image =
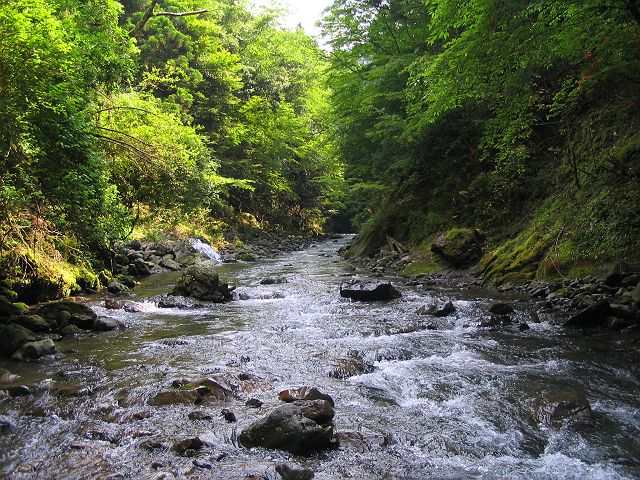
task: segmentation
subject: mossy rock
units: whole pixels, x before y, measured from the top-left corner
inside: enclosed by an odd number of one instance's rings
[[[460,268],[468,267],[476,262],[481,257],[485,236],[477,229],[461,228],[457,228],[446,231],[435,240],[431,246],[431,251],[441,257],[454,266]]]
[[[236,259],[241,261],[248,262],[255,262],[256,260],[255,256],[252,254],[247,252],[243,252],[236,255]]]

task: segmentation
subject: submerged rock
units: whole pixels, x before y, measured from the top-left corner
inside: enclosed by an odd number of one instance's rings
[[[172,445],[172,450],[180,455],[187,455],[190,451],[195,452],[203,448],[204,443],[198,436],[193,438],[189,438],[177,441]]]
[[[508,315],[514,312],[514,308],[510,305],[506,303],[500,302],[492,304],[489,310],[490,313],[503,316]]]
[[[546,397],[542,397],[537,399],[534,404],[534,418],[538,424],[556,426],[566,419],[590,420],[592,413],[591,407],[583,392],[578,391],[567,391],[556,393]]]
[[[348,358],[346,359],[341,359],[337,361],[337,365],[329,371],[329,376],[334,378],[345,379],[354,376],[372,372],[375,368],[371,365],[367,364],[362,360],[357,358]]]
[[[312,480],[315,475],[312,469],[306,468],[298,468],[282,463],[275,466],[275,468],[277,473],[281,476],[283,480]]]
[[[299,400],[326,400],[333,407],[335,406],[335,402],[331,396],[322,392],[315,387],[304,386],[296,389],[289,389],[282,391],[278,394],[278,399],[285,402],[290,403]]]
[[[240,444],[247,448],[259,447],[283,450],[296,454],[305,455],[315,451],[330,448],[335,445],[332,426],[323,426],[305,416],[301,405],[289,404],[277,408],[265,417],[255,422],[241,432],[238,438]]]
[[[233,395],[233,389],[221,379],[202,378],[200,379],[181,379],[172,381],[172,390],[160,392],[149,400],[148,404],[152,406],[160,406],[186,404],[204,404],[228,401]]]
[[[422,306],[415,312],[419,315],[425,315],[439,317],[445,317],[455,313],[455,307],[451,301],[449,301],[443,304],[435,303],[429,306]]]
[[[390,283],[382,283],[378,284],[374,283],[369,283],[353,282],[351,283],[344,283],[340,288],[340,294],[342,297],[360,301],[380,301],[391,300],[399,298],[403,295]]]

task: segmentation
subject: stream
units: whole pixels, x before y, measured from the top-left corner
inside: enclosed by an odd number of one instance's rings
[[[640,353],[616,337],[565,332],[529,298],[459,287],[454,279],[433,285],[408,285],[406,279],[385,276],[403,293],[402,299],[377,303],[357,303],[339,297],[339,284],[355,274],[337,252],[350,238],[318,242],[303,251],[253,263],[220,264],[220,278],[236,286],[242,300],[190,310],[160,309],[147,299],[168,292],[180,274],[157,274],[146,279],[130,299],[142,303],[144,312],[132,313],[104,309],[104,295],[85,299],[99,315],[116,317],[127,325],[126,331],[82,335],[57,342],[57,354],[39,363],[0,362],[33,390],[33,396],[0,400],[0,414],[16,425],[14,430],[0,434],[0,479],[174,478],[211,479],[280,478],[273,466],[281,461],[314,469],[316,479],[623,479],[640,478]],[[344,434],[340,448],[300,458],[282,451],[241,448],[236,437],[244,427],[282,403],[276,397],[281,390],[304,385],[315,386],[332,396],[336,404],[335,430]],[[237,398],[220,405],[197,406],[191,405],[149,406],[147,401],[177,378],[221,377],[237,389]],[[588,421],[564,421],[557,425],[538,425],[533,414],[535,399],[566,390],[583,390],[594,412]],[[476,326],[495,300],[507,301],[516,308],[514,327],[491,330]],[[437,300],[452,299],[457,311],[447,319],[438,319],[436,331],[425,328],[435,320],[416,314],[416,309]],[[198,435],[206,444],[194,457],[180,457],[169,449],[174,440]],[[369,367],[348,378],[335,372],[355,362]],[[192,420],[187,416],[196,409],[211,415],[209,420]],[[238,422],[229,423],[219,414],[224,407],[234,412]],[[288,283],[261,286],[261,279],[285,277]],[[150,451],[139,446],[154,439],[164,446]],[[244,405],[249,398],[265,403],[260,409]],[[516,326],[523,321],[532,328],[523,332]]]

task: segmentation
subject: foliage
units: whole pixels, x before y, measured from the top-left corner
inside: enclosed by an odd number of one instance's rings
[[[629,200],[637,190],[637,144],[640,68],[640,6],[636,0],[551,0],[503,2],[491,0],[393,0],[379,1],[336,0],[327,12],[323,27],[332,47],[330,80],[338,146],[346,164],[345,171],[361,236],[352,253],[374,253],[384,243],[385,233],[417,246],[430,243],[438,232],[448,228],[480,225],[503,248],[496,251],[505,259],[495,276],[523,271],[528,275],[545,275],[536,269],[550,247],[537,231],[562,232],[556,251],[563,250],[563,275],[571,264],[595,257],[632,255],[640,233],[637,203]],[[609,193],[616,187],[619,193],[613,201]],[[375,187],[384,179],[383,193]]]

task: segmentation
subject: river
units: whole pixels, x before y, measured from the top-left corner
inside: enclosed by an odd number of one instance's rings
[[[255,263],[224,264],[219,267],[221,278],[236,286],[245,300],[191,310],[159,309],[148,298],[168,292],[177,274],[160,274],[147,278],[131,298],[143,304],[143,313],[106,310],[100,295],[86,300],[101,315],[116,316],[129,327],[124,331],[82,336],[57,342],[58,355],[39,363],[0,362],[0,366],[22,376],[34,393],[31,397],[0,400],[0,414],[10,419],[17,428],[0,436],[0,476],[10,479],[156,478],[162,472],[172,472],[177,478],[208,479],[280,478],[273,466],[282,461],[312,468],[316,479],[600,479],[640,478],[639,352],[617,337],[575,334],[555,325],[552,314],[539,312],[540,306],[525,298],[505,297],[516,309],[516,326],[523,321],[531,327],[527,332],[514,327],[489,330],[476,326],[496,298],[506,300],[498,293],[457,287],[454,280],[433,285],[408,285],[402,278],[388,278],[404,293],[401,299],[380,303],[354,303],[339,296],[339,283],[355,274],[337,252],[349,239],[323,241],[302,251]],[[276,394],[286,388],[310,384],[331,395],[336,403],[335,427],[347,440],[338,448],[303,459],[280,451],[248,450],[237,445],[237,433],[280,403]],[[198,407],[191,405],[148,407],[147,400],[178,378],[213,376],[224,378],[237,388],[238,398],[221,405]],[[564,421],[557,425],[537,424],[532,415],[536,399],[569,389],[584,391],[594,412],[588,421]],[[437,331],[424,328],[433,320],[414,312],[435,299],[452,299],[457,313],[439,321]],[[207,444],[195,457],[179,457],[168,448],[175,439],[198,436]],[[353,364],[367,365],[368,369],[348,378],[330,374],[337,366]],[[187,415],[197,409],[209,414],[210,420],[191,421]],[[285,277],[287,284],[259,285],[265,277]],[[233,411],[238,421],[230,424],[219,414],[223,407]],[[168,447],[147,451],[139,446],[150,439]],[[265,403],[258,409],[244,405],[250,397]]]

